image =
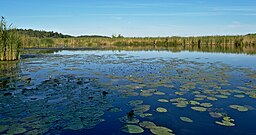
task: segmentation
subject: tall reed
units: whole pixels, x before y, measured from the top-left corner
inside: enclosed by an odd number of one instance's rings
[[[21,46],[22,44],[21,39],[19,35],[15,29],[10,25],[11,26],[8,26],[4,18],[5,17],[1,17],[0,28],[0,61],[9,61],[18,60],[20,57],[20,52]]]

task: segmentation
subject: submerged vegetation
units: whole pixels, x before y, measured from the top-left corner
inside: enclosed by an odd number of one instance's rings
[[[16,30],[12,28],[13,27],[7,25],[6,20],[5,22],[4,17],[1,18],[0,27],[0,61],[7,61],[18,60],[20,57],[20,50],[22,43],[19,35],[16,31]]]

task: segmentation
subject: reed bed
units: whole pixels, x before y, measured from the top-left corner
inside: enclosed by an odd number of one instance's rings
[[[0,28],[0,61],[11,61],[18,60],[20,57],[20,52],[21,46],[22,44],[21,39],[19,35],[14,28],[13,29],[11,25],[8,26],[4,18],[5,17],[1,17]]]

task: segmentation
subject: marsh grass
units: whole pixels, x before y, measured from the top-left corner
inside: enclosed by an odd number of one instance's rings
[[[13,29],[11,25],[8,26],[4,18],[5,17],[1,17],[0,28],[0,61],[9,61],[18,60],[20,57],[20,49],[22,44],[21,39],[19,35],[14,28]]]

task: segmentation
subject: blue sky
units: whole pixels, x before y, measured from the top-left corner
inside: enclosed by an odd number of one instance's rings
[[[91,35],[93,34],[111,36],[113,34],[121,34],[125,36],[134,37],[161,36],[187,36],[210,35],[234,35],[252,33],[256,33],[256,0],[1,0],[0,12],[0,16],[5,16],[8,22],[12,23],[18,28],[30,28],[34,29],[60,32],[65,34],[78,35]]]

